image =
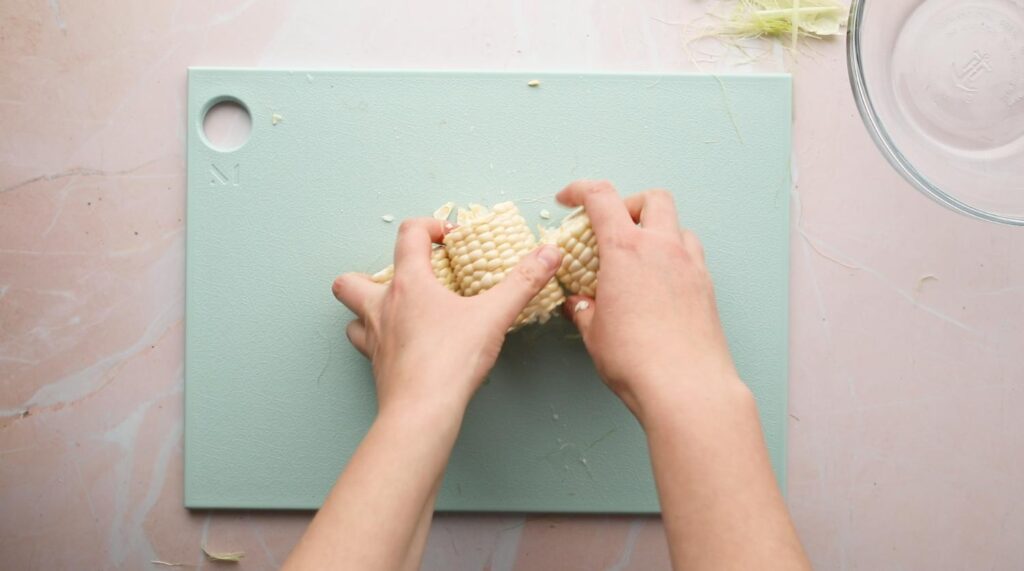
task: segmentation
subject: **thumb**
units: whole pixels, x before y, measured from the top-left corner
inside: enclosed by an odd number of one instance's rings
[[[551,280],[561,263],[562,253],[556,246],[544,245],[522,258],[519,262],[505,277],[500,283],[485,294],[489,304],[510,324],[547,283]]]
[[[585,341],[595,313],[596,305],[595,299],[580,295],[574,295],[568,297],[563,307],[563,311],[569,319],[573,321]]]

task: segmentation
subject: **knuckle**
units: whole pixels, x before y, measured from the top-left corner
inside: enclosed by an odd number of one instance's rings
[[[405,292],[411,288],[410,282],[413,281],[408,272],[398,272],[390,283],[390,288],[392,295],[401,296],[405,294]]]
[[[648,195],[651,200],[660,203],[674,203],[674,197],[670,192],[662,188],[655,188],[648,191]]]
[[[630,251],[638,250],[641,246],[643,236],[636,228],[630,227],[625,228],[617,228],[610,232],[606,233],[603,242],[599,244],[599,249],[614,249]]]
[[[403,235],[407,234],[415,229],[418,223],[415,219],[406,219],[401,222],[399,226],[399,234]]]
[[[538,284],[545,278],[539,264],[532,260],[519,264],[516,268],[515,274],[520,281],[528,285],[533,285]]]
[[[704,255],[704,249],[700,240],[694,232],[685,229],[681,231],[682,244],[690,254],[699,259],[703,259]]]
[[[664,188],[653,188],[647,191],[647,202],[664,207],[671,207],[676,205],[676,197],[670,192]]]
[[[598,180],[593,183],[591,187],[591,192],[595,194],[600,194],[615,193],[616,191],[615,187],[610,181],[606,180]]]
[[[346,327],[346,334],[349,339],[352,340],[358,327],[357,321],[353,320],[354,321],[350,321]]]
[[[654,233],[644,236],[651,246],[659,255],[664,256],[675,263],[687,265],[691,265],[694,259],[690,249],[684,243],[681,236]]]
[[[665,250],[670,258],[684,263],[688,263],[692,261],[692,257],[689,251],[680,240],[666,239],[663,246]]]

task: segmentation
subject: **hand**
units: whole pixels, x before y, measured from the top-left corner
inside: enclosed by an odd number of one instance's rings
[[[437,283],[430,262],[432,243],[442,241],[446,224],[435,219],[416,219],[402,223],[395,250],[395,275],[390,285],[376,284],[366,275],[346,274],[334,280],[334,295],[358,316],[346,329],[351,343],[372,361],[379,403],[378,415],[286,565],[286,569],[417,569],[425,545],[436,495],[449,457],[457,437],[466,405],[499,354],[507,329],[536,293],[549,281],[562,259],[557,249],[549,246],[525,256],[500,284],[480,296],[462,298]]]
[[[608,182],[576,181],[557,194],[558,201],[569,207],[584,205],[597,240],[600,263],[596,300],[574,295],[564,307],[577,326],[602,378],[642,422],[643,402],[661,400],[671,392],[692,387],[702,382],[737,378],[718,315],[711,279],[708,273],[701,244],[691,231],[680,229],[672,196],[664,190],[650,190],[621,200],[613,186]]]
[[[622,200],[609,183],[581,181],[569,185],[557,197],[566,206],[585,206],[597,240],[600,263],[596,301],[575,297],[565,304],[603,378],[633,412],[645,428],[674,569],[810,569],[773,475],[753,396],[736,374],[717,312],[713,289],[700,243],[691,232],[679,228],[673,198],[663,190],[648,191]]]
[[[561,253],[553,246],[545,246],[524,257],[499,285],[476,297],[461,297],[436,282],[430,263],[432,243],[441,243],[445,230],[445,222],[425,218],[404,221],[400,227],[395,250],[395,276],[390,285],[375,284],[366,275],[350,273],[338,277],[333,284],[334,296],[358,316],[348,325],[347,336],[354,346],[372,361],[380,410],[405,404],[420,407],[433,403],[454,405],[463,409],[497,359],[507,331],[519,313],[552,277],[561,260]]]

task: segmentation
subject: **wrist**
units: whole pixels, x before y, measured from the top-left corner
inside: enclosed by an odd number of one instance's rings
[[[402,431],[423,431],[427,434],[441,432],[448,428],[452,428],[457,431],[461,425],[467,406],[453,399],[409,399],[391,399],[379,404],[375,423],[383,426]]]
[[[726,413],[756,413],[756,407],[752,393],[744,382],[733,372],[693,376],[682,376],[678,374],[666,373],[630,384],[630,397],[622,397],[642,425],[646,428],[666,420],[698,418]]]
[[[387,415],[396,417],[419,416],[456,416],[461,418],[473,395],[472,383],[461,376],[463,372],[448,372],[442,367],[424,367],[414,371],[404,367],[391,367],[375,371],[378,405],[378,417]]]

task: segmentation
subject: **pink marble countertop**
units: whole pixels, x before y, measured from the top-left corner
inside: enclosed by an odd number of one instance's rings
[[[709,4],[690,0],[409,2],[378,0],[338,3],[278,0],[143,2],[9,0],[0,4],[0,391],[0,563],[4,569],[148,569],[153,559],[206,566],[198,547],[246,552],[242,569],[275,568],[282,562],[310,519],[310,513],[188,512],[182,508],[182,392],[186,67],[199,65],[328,68],[362,67],[675,71],[695,69],[790,70],[795,78],[794,198],[789,503],[809,554],[819,569],[1023,569],[1024,559],[1024,231],[982,223],[949,212],[915,192],[888,167],[860,123],[848,86],[842,41],[823,43],[793,59],[776,47],[754,64],[687,54],[682,22],[701,15]],[[667,569],[666,545],[658,520],[610,517],[438,516],[431,532],[423,569]]]

